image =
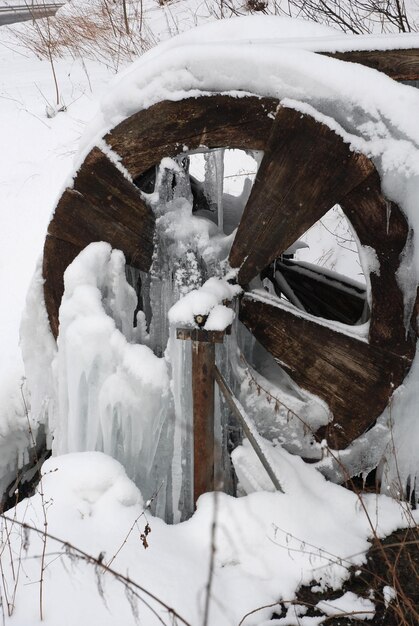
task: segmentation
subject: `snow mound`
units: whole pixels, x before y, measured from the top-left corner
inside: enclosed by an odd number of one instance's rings
[[[129,480],[124,469],[121,464],[112,458],[100,452],[71,453],[70,454],[48,459],[44,464],[42,470],[42,485],[49,498],[53,499],[52,516],[55,506],[67,508],[75,518],[80,519],[80,515],[88,517],[96,516],[100,517],[109,510],[117,511],[122,507],[143,507],[143,500],[140,492],[133,482]]]
[[[143,503],[141,495],[118,462],[100,453],[89,452],[70,454],[49,459],[44,465],[42,483],[33,497],[17,506],[9,533],[12,551],[17,555],[25,544],[24,575],[18,582],[15,601],[17,609],[8,623],[18,626],[37,623],[39,612],[39,583],[45,514],[49,533],[57,538],[47,538],[48,564],[44,572],[43,593],[44,624],[51,626],[61,622],[64,614],[67,626],[124,626],[135,622],[133,612],[145,626],[171,622],[167,609],[136,588],[143,602],[130,595],[106,567],[121,573],[177,611],[190,624],[202,624],[212,544],[211,527],[215,521],[215,556],[209,617],[209,626],[228,626],[239,623],[245,614],[259,607],[293,599],[299,585],[315,582],[322,587],[338,588],[347,577],[349,565],[362,565],[373,527],[380,536],[405,525],[404,511],[396,502],[384,496],[370,496],[364,500],[371,520],[368,520],[356,494],[325,481],[315,469],[277,448],[273,452],[276,470],[287,487],[288,493],[253,493],[243,498],[234,498],[221,493],[205,494],[199,499],[196,514],[186,522],[171,526],[151,515]],[[245,624],[255,626],[270,617],[275,607],[268,607],[249,617]],[[355,599],[344,596],[345,603],[337,602],[339,609],[360,607]],[[20,521],[36,527],[40,532],[21,532]],[[3,559],[6,580],[13,576],[9,560]],[[148,548],[144,548],[142,537],[147,524],[150,530],[147,535]],[[102,566],[86,561],[86,553],[101,561]],[[83,559],[77,549],[85,552]],[[370,609],[363,603],[362,611]]]
[[[219,279],[215,277],[211,277],[198,289],[192,291],[175,303],[169,312],[169,319],[171,323],[175,325],[186,324],[192,326],[196,325],[196,315],[208,316],[203,327],[207,330],[224,330],[233,322],[235,314],[233,310],[222,304],[223,301],[230,301],[243,290],[237,285],[231,285],[225,280]]]

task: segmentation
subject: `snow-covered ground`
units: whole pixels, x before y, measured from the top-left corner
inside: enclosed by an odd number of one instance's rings
[[[298,458],[282,454],[277,447],[273,452],[276,470],[281,477],[287,495],[265,491],[237,499],[221,494],[206,494],[199,499],[197,511],[189,521],[169,526],[146,511],[141,495],[117,462],[100,453],[79,453],[50,459],[44,466],[42,493],[19,505],[11,517],[42,529],[45,515],[50,533],[59,539],[47,539],[43,579],[43,613],[46,624],[124,626],[138,622],[148,625],[182,623],[173,619],[166,608],[153,601],[149,594],[153,594],[193,626],[203,625],[212,547],[216,548],[208,624],[220,626],[238,625],[246,613],[267,605],[274,605],[256,612],[244,621],[247,626],[265,623],[279,602],[293,600],[296,588],[309,583],[323,587],[338,588],[347,575],[348,565],[361,565],[373,530],[381,537],[406,524],[401,506],[388,497],[364,496],[362,507],[356,495],[329,482]],[[15,573],[4,558],[9,589],[7,598],[15,607],[13,617],[5,622],[18,626],[38,624],[41,560],[43,537],[32,532],[25,534],[15,521],[7,523],[14,559]],[[88,562],[71,545],[92,556],[145,589],[148,594],[134,587],[142,600],[127,592],[120,580],[97,565]],[[356,595],[343,610],[359,610]],[[146,537],[149,547],[145,548],[141,537],[148,523],[151,531]],[[301,619],[302,626],[321,622]],[[216,523],[215,537],[210,528]],[[3,587],[3,603],[7,595]]]
[[[44,477],[37,494],[8,513],[11,520],[3,527],[1,597],[5,623],[20,626],[36,625],[42,616],[47,625],[102,625],[176,623],[203,624],[209,597],[209,625],[238,625],[247,613],[251,613],[242,624],[266,624],[279,602],[292,600],[301,583],[339,588],[350,564],[362,565],[369,538],[375,533],[382,537],[413,519],[406,509],[386,496],[358,496],[325,480],[314,468],[267,441],[267,450],[285,493],[272,493],[270,483],[246,442],[236,450],[234,460],[240,482],[247,495],[236,499],[221,493],[203,495],[191,520],[171,526],[150,514],[148,503],[117,461],[99,452],[77,452],[85,443],[69,443],[68,454],[51,458],[44,466]],[[419,135],[417,120],[418,94],[366,69],[350,67],[343,71],[340,62],[316,57],[308,51],[284,51],[280,63],[265,38],[274,38],[277,26],[260,22],[261,33],[251,52],[245,48],[242,31],[233,25],[208,26],[207,38],[221,41],[216,50],[199,34],[182,41],[188,47],[167,43],[163,62],[158,52],[150,54],[148,62],[126,70],[111,93],[107,84],[112,74],[102,65],[65,59],[58,60],[55,67],[65,110],[48,119],[45,109],[54,107],[54,85],[49,64],[16,47],[8,34],[0,32],[0,117],[2,144],[0,152],[0,286],[2,297],[0,312],[0,425],[1,472],[28,446],[27,417],[21,394],[22,363],[19,348],[19,324],[31,278],[41,255],[46,229],[53,208],[82,153],[110,127],[134,111],[162,97],[179,98],[192,90],[224,91],[239,88],[265,94],[267,77],[258,71],[262,57],[275,78],[270,83],[270,95],[301,100],[287,103],[315,114],[335,127],[357,147],[375,156],[390,187],[396,165],[406,187],[393,186],[394,194],[413,218]],[[26,326],[25,344],[38,351],[39,363],[49,366],[41,319],[34,317]],[[312,255],[323,256],[334,243],[331,264],[354,275],[356,264],[341,260],[335,240],[313,239]],[[86,255],[74,267],[66,295],[65,323],[71,323],[77,303],[73,296]],[[340,601],[341,610],[374,611],[373,603],[346,594]],[[323,27],[293,24],[296,38],[317,37]],[[141,382],[147,388],[157,356],[149,368],[144,345]],[[119,260],[97,245],[99,256],[117,272]],[[418,265],[414,256],[405,281],[407,295]],[[326,103],[339,96],[348,108],[334,112]],[[43,536],[18,525],[23,522],[54,535],[45,542]],[[415,401],[408,393],[402,403],[410,421]],[[296,622],[304,626],[320,624],[323,618],[305,618],[302,613]],[[354,105],[359,105],[360,125],[357,129],[350,116]],[[126,349],[119,337],[111,348],[126,357]],[[168,384],[163,371],[158,374],[157,394]],[[26,317],[38,311],[36,298],[29,301]],[[138,375],[134,355],[126,368]],[[96,319],[102,324],[105,315],[99,306]],[[73,359],[78,359],[76,343],[71,345]],[[170,606],[181,618],[169,613]],[[289,22],[284,29],[292,35]],[[59,437],[61,422],[54,434]]]

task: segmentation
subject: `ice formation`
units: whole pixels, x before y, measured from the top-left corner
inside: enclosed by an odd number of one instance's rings
[[[149,276],[127,269],[132,285],[137,285],[144,305],[133,323],[138,300],[134,290],[126,280],[123,256],[103,243],[91,244],[66,271],[57,355],[49,344],[44,371],[51,371],[50,392],[51,400],[48,418],[55,453],[100,449],[120,460],[147,498],[158,491],[156,510],[167,519],[179,519],[190,509],[192,464],[187,451],[191,436],[190,360],[187,343],[175,340],[175,327],[181,324],[194,325],[197,313],[207,316],[206,329],[219,330],[233,324],[233,334],[217,355],[221,369],[233,379],[236,392],[265,439],[283,444],[291,451],[319,460],[319,467],[329,476],[339,480],[337,467],[322,459],[322,447],[307,433],[306,424],[314,429],[327,423],[330,416],[324,404],[298,389],[287,376],[279,372],[234,319],[234,310],[224,304],[238,293],[224,279],[228,270],[226,259],[235,231],[222,229],[232,221],[222,195],[222,159],[216,153],[206,159],[205,194],[213,199],[207,215],[193,214],[191,189],[182,162],[182,158],[161,161],[154,192],[145,197],[157,215],[156,248]],[[93,145],[100,145],[106,132],[127,117],[162,100],[173,100],[226,92],[238,97],[249,94],[279,98],[284,105],[308,114],[332,128],[354,148],[372,158],[381,175],[384,192],[404,210],[413,232],[398,276],[405,295],[406,320],[410,319],[419,275],[418,215],[416,208],[419,186],[419,127],[417,119],[419,93],[367,68],[318,55],[295,44],[282,47],[280,56],[273,33],[281,21],[258,19],[254,43],[240,39],[236,21],[209,28],[211,43],[196,32],[148,53],[121,76],[113,91],[105,98],[99,115],[86,134],[76,164],[80,163]],[[375,429],[345,452],[352,469],[375,467],[392,435],[397,452],[406,460],[402,467],[402,484],[415,480],[419,473],[416,451],[418,440],[414,408],[417,365],[392,399],[391,416],[385,415]],[[384,489],[397,480],[396,469],[387,448],[385,466],[382,471]],[[29,333],[34,324],[23,326],[27,366],[30,370],[34,350]],[[361,254],[365,274],[379,271],[369,250]],[[346,329],[334,323],[334,327],[365,340],[366,325]],[[217,402],[218,420],[226,419],[223,402]],[[269,26],[269,33],[259,37],[263,24]],[[33,403],[40,410],[42,398]],[[271,297],[265,291],[257,297]],[[239,344],[244,361],[236,350]]]

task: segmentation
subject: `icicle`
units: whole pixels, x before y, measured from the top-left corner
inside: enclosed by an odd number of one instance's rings
[[[146,317],[144,312],[140,310],[137,314],[136,319],[136,325],[135,342],[141,344],[145,345],[149,345],[150,337],[149,333],[147,332],[147,328]]]
[[[216,200],[217,204],[218,224],[219,229],[223,231],[224,224],[223,207],[223,193],[224,171],[224,149],[220,149],[215,152],[215,163],[216,185]]]
[[[220,204],[222,207],[222,181],[224,173],[224,167],[223,163],[224,157],[224,150],[212,150],[204,153],[205,168],[204,193],[207,199],[211,211],[218,211]],[[220,188],[221,190],[221,202],[220,199]]]
[[[387,236],[389,233],[389,229],[391,214],[392,209],[390,201],[386,200],[386,230]]]
[[[173,496],[173,514],[175,523],[181,521],[189,517],[193,512],[193,473],[192,456],[193,444],[192,433],[193,415],[191,381],[191,354],[189,342],[177,340],[176,335],[176,329],[172,327],[170,333],[170,338],[167,353],[167,357],[170,362],[172,374],[172,390],[174,405],[174,430],[173,434],[174,450],[171,468]]]

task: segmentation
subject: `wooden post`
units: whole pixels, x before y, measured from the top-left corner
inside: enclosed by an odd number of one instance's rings
[[[201,494],[214,490],[214,377],[215,355],[215,344],[203,341],[192,341],[192,379],[193,413],[194,455],[194,505]]]
[[[202,328],[177,328],[177,338],[183,340],[192,339],[192,378],[194,461],[194,506],[199,496],[215,489],[214,471],[215,445],[214,429],[215,343],[222,343],[225,335],[231,332],[230,326],[226,331],[208,331]]]

